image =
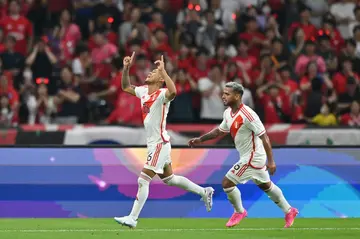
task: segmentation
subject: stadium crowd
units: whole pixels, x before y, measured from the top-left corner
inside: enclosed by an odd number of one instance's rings
[[[56,123],[61,124],[90,123],[141,125],[140,100],[121,91],[121,78],[122,58],[136,51],[136,60],[131,70],[131,80],[134,85],[141,85],[149,72],[155,67],[153,62],[161,56],[165,56],[167,70],[176,84],[178,95],[172,103],[168,120],[174,123],[216,123],[221,121],[224,108],[221,97],[222,89],[227,81],[240,81],[245,87],[243,102],[256,110],[265,123],[309,123],[321,126],[339,125],[360,126],[360,6],[356,0],[153,0],[0,0],[0,87],[1,125]]]

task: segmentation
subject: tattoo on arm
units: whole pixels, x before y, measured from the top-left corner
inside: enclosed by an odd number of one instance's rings
[[[225,133],[221,131],[217,128],[214,129],[206,134],[204,134],[204,135],[200,137],[201,142],[204,142],[209,140],[214,139],[225,134]]]
[[[123,90],[131,86],[130,84],[129,69],[124,68],[122,72],[122,80],[121,85]]]

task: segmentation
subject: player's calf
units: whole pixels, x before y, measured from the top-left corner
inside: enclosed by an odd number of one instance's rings
[[[225,176],[222,182],[222,186],[224,191],[227,195],[227,197],[229,201],[232,205],[234,207],[234,211],[238,213],[242,213],[246,210],[243,207],[242,203],[240,190],[237,187],[233,182],[226,177]]]
[[[285,198],[281,189],[276,185],[270,181],[270,182],[259,184],[258,187],[263,190],[274,203],[278,205],[278,206],[285,214],[288,213],[291,208],[290,204],[289,204]]]
[[[170,186],[174,186],[179,187],[187,191],[192,192],[201,196],[204,196],[205,192],[205,189],[202,187],[194,183],[185,177],[172,174],[172,175],[162,179],[164,183]]]
[[[229,201],[232,205],[234,209],[234,213],[226,224],[227,227],[232,227],[240,223],[242,219],[244,219],[247,215],[247,211],[243,208],[240,191],[234,183],[226,177],[225,176],[222,182],[223,189],[226,194]]]
[[[137,220],[142,209],[148,197],[149,191],[149,186],[152,179],[151,177],[142,172],[139,178],[138,179],[138,192],[131,212],[130,215],[134,220]]]
[[[152,179],[152,177],[143,172],[142,171],[138,179],[138,190],[135,201],[134,202],[133,207],[129,216],[121,217],[117,217],[113,218],[120,224],[131,228],[135,228],[137,224],[137,220],[142,209],[148,197],[149,191],[149,186]]]
[[[271,181],[266,183],[260,184],[258,185],[268,196],[285,214],[285,222],[286,220],[285,228],[291,227],[293,224],[295,219],[298,214],[299,213],[297,209],[290,206],[290,205],[284,196],[282,190],[276,185],[272,182]]]
[[[172,175],[162,179],[164,183],[170,186],[175,186],[183,189],[190,192],[200,195],[205,204],[207,211],[211,211],[213,203],[212,196],[213,198],[214,189],[210,187],[204,188],[194,183],[185,177],[172,174]]]

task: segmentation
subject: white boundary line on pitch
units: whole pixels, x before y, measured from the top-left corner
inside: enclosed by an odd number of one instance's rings
[[[0,233],[57,233],[80,232],[121,232],[119,233],[128,232],[132,233],[139,232],[185,232],[192,231],[196,232],[219,231],[290,231],[349,231],[360,231],[360,228],[356,228],[352,227],[353,228],[286,228],[288,229],[280,228],[228,228],[230,229],[224,228],[191,228],[175,229],[177,228],[171,229],[151,229],[153,228],[145,229],[86,229],[7,229],[0,229]]]

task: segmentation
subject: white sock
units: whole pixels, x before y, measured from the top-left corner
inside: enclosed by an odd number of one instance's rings
[[[273,202],[285,213],[287,213],[291,208],[290,204],[288,203],[283,194],[281,189],[276,185],[273,183],[272,182],[270,189],[267,190],[266,193]]]
[[[151,179],[151,178],[146,175],[142,174],[142,177],[139,177],[138,180],[138,192],[131,211],[130,216],[135,220],[137,220],[142,209],[148,197],[149,191],[149,186]],[[147,180],[143,179],[146,178],[147,178]]]
[[[202,187],[194,183],[188,179],[182,176],[172,175],[171,176],[164,178],[163,181],[166,184],[170,186],[175,186],[183,189],[190,192],[197,194],[201,196],[204,196],[205,192],[205,189]]]
[[[224,189],[224,190],[227,195],[227,197],[230,202],[234,208],[235,212],[242,213],[246,210],[243,207],[242,203],[240,190],[235,186],[235,187],[228,188]]]

